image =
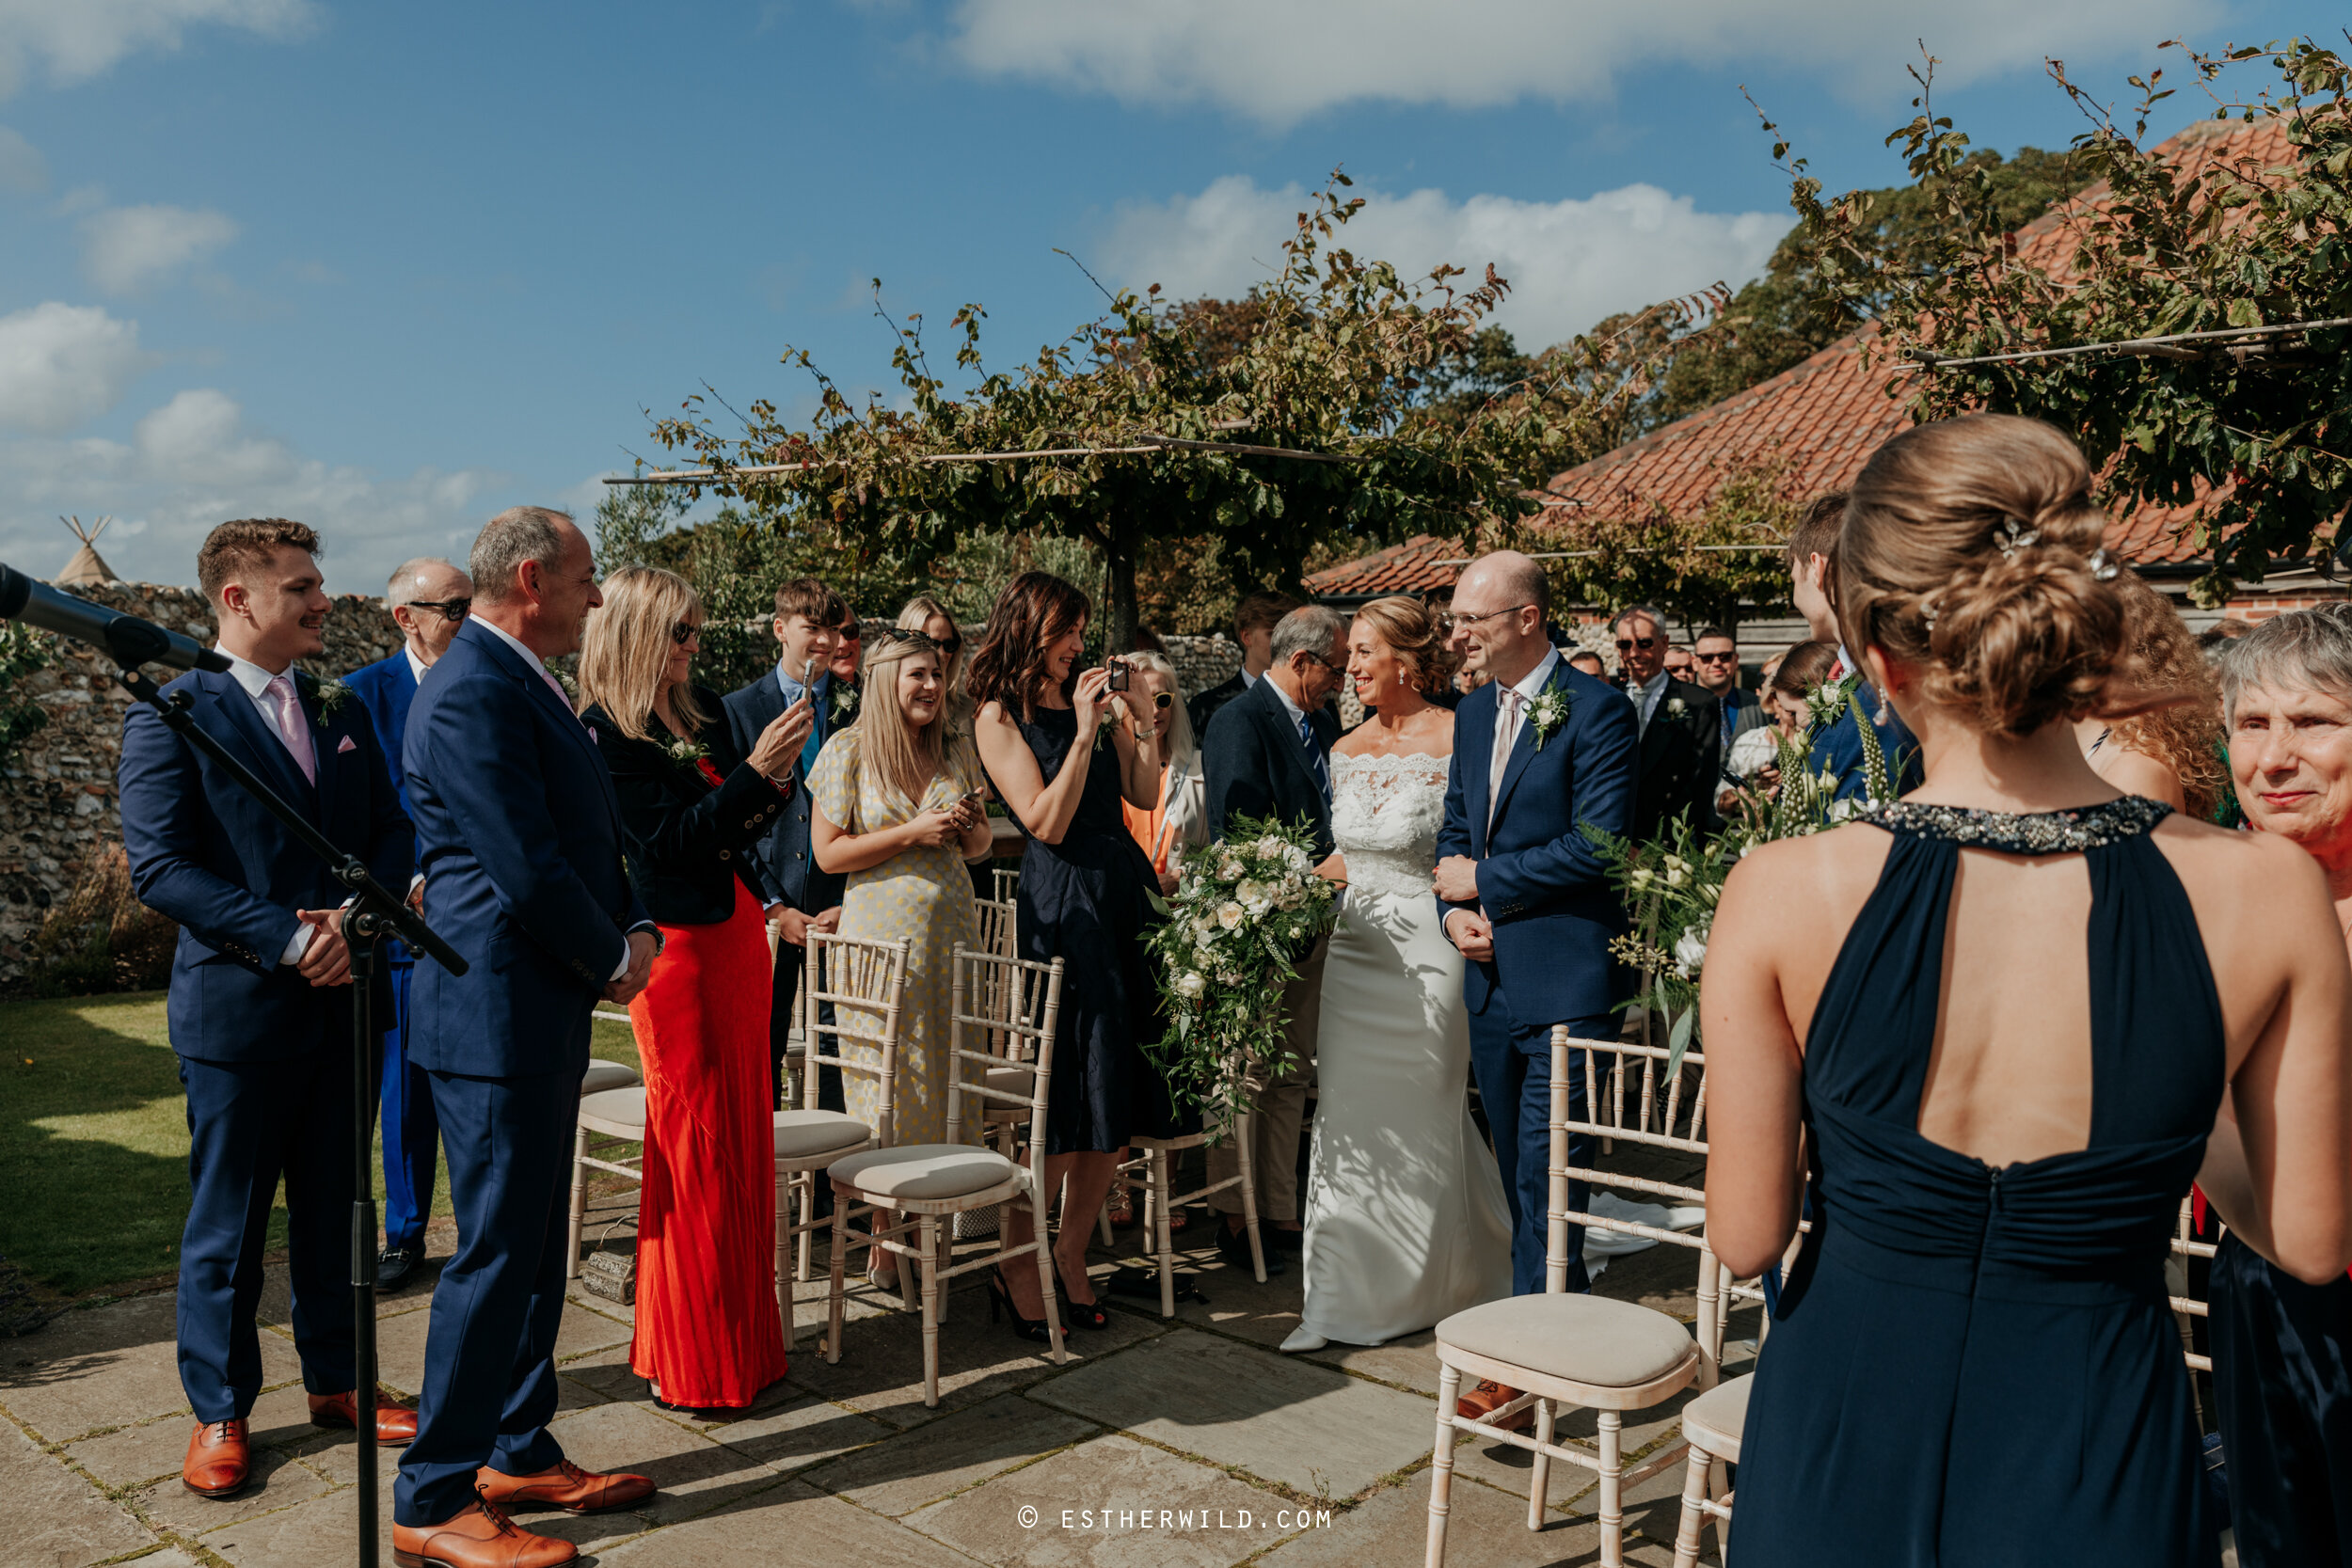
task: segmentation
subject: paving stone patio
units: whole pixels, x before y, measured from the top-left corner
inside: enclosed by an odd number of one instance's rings
[[[1422,1561],[1436,1370],[1428,1336],[1286,1358],[1273,1349],[1298,1321],[1298,1262],[1263,1287],[1200,1246],[1181,1258],[1207,1297],[1163,1322],[1153,1301],[1111,1297],[1111,1329],[1073,1333],[1066,1367],[989,1323],[977,1275],[949,1299],[939,1408],[921,1404],[919,1322],[862,1283],[853,1296],[839,1365],[821,1360],[821,1284],[804,1287],[790,1375],[739,1418],[717,1423],[659,1409],[627,1364],[629,1309],[583,1293],[571,1297],[560,1345],[563,1407],[553,1428],[578,1463],[649,1472],[661,1491],[636,1512],[587,1518],[534,1513],[532,1527],[577,1542],[586,1561],[624,1568],[783,1563],[1090,1565],[1404,1564]],[[144,1568],[311,1568],[354,1559],[356,1447],[308,1423],[279,1278],[259,1312],[269,1388],[254,1412],[258,1482],[240,1497],[215,1502],[186,1493],[176,1476],[190,1426],[174,1363],[172,1298],[167,1292],[75,1309],[27,1338],[0,1340],[0,1489],[13,1515],[0,1530],[0,1568],[83,1568],[135,1560]],[[1581,1474],[1556,1474],[1546,1529],[1527,1529],[1527,1456],[1506,1445],[1459,1448],[1449,1559],[1459,1565],[1549,1565],[1597,1562],[1596,1497]],[[410,1394],[422,1362],[431,1274],[379,1304],[383,1383]],[[1600,1291],[1691,1316],[1691,1254],[1667,1248],[1617,1262]],[[1630,1495],[1629,1562],[1669,1562],[1679,1468]],[[1675,1405],[1628,1420],[1629,1449],[1671,1441]],[[1094,1257],[1098,1281],[1142,1243],[1132,1228]],[[378,1480],[389,1562],[390,1450]]]

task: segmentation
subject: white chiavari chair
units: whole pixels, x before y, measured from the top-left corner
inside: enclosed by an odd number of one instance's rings
[[[898,1054],[909,950],[906,942],[880,942],[812,930],[808,937],[800,1008],[805,1054],[803,1070],[793,1077],[795,1104],[773,1114],[776,1294],[787,1347],[794,1341],[797,1284],[809,1277],[813,1233],[824,1224],[814,1215],[816,1174],[845,1155],[891,1144],[893,1136]],[[872,1123],[847,1113],[812,1108],[818,1069],[825,1065],[859,1075],[877,1081],[880,1096]],[[833,1022],[819,1022],[826,1007],[833,1013]],[[902,1281],[901,1300],[912,1304]]]
[[[1613,1214],[1570,1208],[1569,1134],[1705,1157],[1705,1059],[1689,1052],[1679,1071],[1667,1074],[1668,1051],[1633,1042],[1572,1039],[1561,1025],[1552,1031],[1546,1291],[1475,1307],[1443,1321],[1435,1329],[1440,1371],[1425,1562],[1432,1568],[1444,1562],[1455,1433],[1468,1431],[1533,1453],[1528,1528],[1543,1527],[1552,1460],[1595,1471],[1599,1481],[1600,1562],[1607,1568],[1623,1564],[1623,1492],[1683,1458],[1678,1442],[1628,1468],[1622,1455],[1622,1413],[1659,1405],[1693,1383],[1713,1385],[1721,1318],[1713,1260],[1700,1238]],[[1690,1249],[1702,1296],[1696,1331],[1665,1313],[1633,1304],[1565,1291],[1571,1223]],[[1704,1204],[1701,1189],[1610,1170],[1578,1168],[1573,1175],[1589,1185],[1676,1204]],[[1464,1373],[1525,1391],[1481,1421],[1458,1415],[1457,1401]],[[1554,1436],[1563,1407],[1594,1410],[1598,1439],[1593,1448]],[[1570,1053],[1583,1051],[1586,1120],[1569,1118]],[[1532,1437],[1494,1424],[1533,1406],[1536,1427]]]
[[[829,1365],[839,1362],[847,1256],[852,1246],[879,1247],[898,1257],[902,1283],[919,1268],[923,1322],[925,1405],[938,1404],[938,1326],[947,1279],[1034,1253],[1054,1362],[1066,1361],[1053,1277],[1041,1140],[1030,1138],[1025,1163],[960,1138],[965,1128],[979,1122],[971,1108],[1025,1101],[1032,1127],[1046,1117],[1064,960],[1044,964],[958,947],[952,957],[946,1142],[870,1149],[835,1162],[827,1170],[834,1194],[830,1307],[825,1356]],[[1007,1247],[1000,1229],[996,1246],[952,1265],[944,1221],[960,1212],[1025,1199],[1031,1208],[1031,1241]],[[897,1213],[895,1224],[870,1223],[864,1232],[850,1227],[857,1213],[878,1216],[884,1210]],[[1020,1090],[997,1086],[1008,1069],[1026,1074]],[[1002,1037],[1004,1050],[991,1050],[992,1037]]]
[[[1163,1318],[1173,1318],[1176,1299],[1170,1217],[1176,1207],[1196,1203],[1230,1187],[1239,1187],[1244,1223],[1256,1281],[1263,1285],[1266,1279],[1252,1161],[1254,1114],[1237,1114],[1222,1136],[1234,1140],[1237,1158],[1236,1174],[1180,1196],[1170,1192],[1174,1156],[1187,1149],[1203,1148],[1218,1138],[1209,1131],[1162,1138],[1136,1134],[1129,1140],[1136,1156],[1119,1168],[1120,1180],[1131,1180],[1129,1173],[1141,1171],[1151,1229],[1152,1255],[1160,1288]],[[1110,1242],[1107,1214],[1103,1221],[1104,1243]],[[1212,1214],[1212,1226],[1222,1225],[1222,1215]]]
[[[1020,870],[997,867],[993,869],[992,900],[1009,906],[1015,903],[1021,876]]]

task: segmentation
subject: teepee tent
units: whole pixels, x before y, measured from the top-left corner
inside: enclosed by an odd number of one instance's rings
[[[85,529],[76,516],[59,519],[81,541],[80,547],[55,581],[63,586],[87,585],[115,579],[118,576],[95,549],[96,540],[112,519],[101,517],[94,528]]]

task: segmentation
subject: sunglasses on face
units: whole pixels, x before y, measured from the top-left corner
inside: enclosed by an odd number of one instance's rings
[[[697,641],[700,627],[697,624],[678,622],[671,629],[671,639],[675,645],[682,647]]]
[[[838,640],[844,643],[855,643],[862,640],[862,627],[853,622],[841,627],[838,632]]]
[[[428,610],[437,612],[448,622],[463,621],[469,613],[472,598],[466,596],[456,596],[443,601],[405,601],[404,607],[415,610]]]
[[[1655,636],[1636,639],[1618,638],[1614,644],[1621,654],[1637,646],[1645,651],[1651,650],[1657,646],[1660,639]]]
[[[1735,650],[1712,653],[1696,653],[1692,657],[1696,661],[1711,663],[1727,662],[1735,660],[1737,657]]]
[[[1171,692],[1160,691],[1153,694],[1152,705],[1155,709],[1165,711],[1172,706],[1174,699]]]

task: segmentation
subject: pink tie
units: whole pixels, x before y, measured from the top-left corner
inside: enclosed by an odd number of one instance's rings
[[[567,712],[572,711],[572,701],[554,673],[542,668],[540,673]]]
[[[265,689],[274,699],[279,737],[308,781],[316,784],[316,759],[309,728],[289,675],[281,674],[271,681]]]
[[[1487,824],[1490,831],[1503,776],[1516,736],[1518,710],[1522,695],[1514,688],[1504,688],[1498,694],[1498,711],[1492,757],[1490,762]]]

